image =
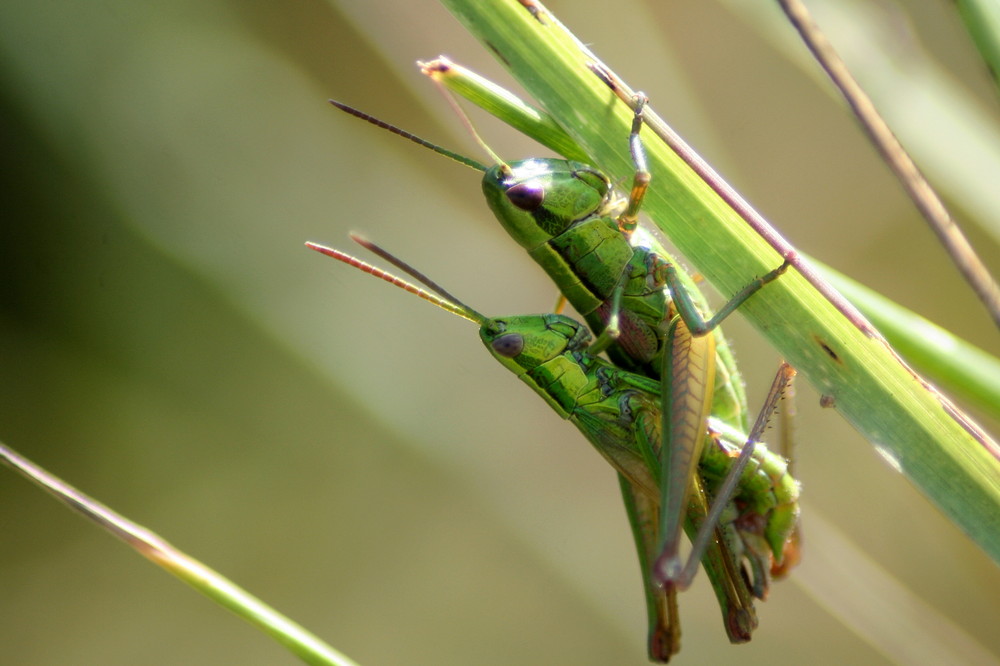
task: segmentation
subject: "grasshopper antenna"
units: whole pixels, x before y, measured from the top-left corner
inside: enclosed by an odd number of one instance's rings
[[[461,301],[423,273],[375,243],[355,232],[349,232],[349,239],[385,260],[443,298],[465,307]]]
[[[351,234],[352,239],[410,275],[425,285],[427,289],[422,288],[386,271],[342,251],[311,242],[304,243],[307,247],[349,265],[417,296],[449,312],[480,325],[487,320],[485,316],[460,301],[407,263],[380,247],[355,234]]]
[[[487,170],[486,166],[470,158],[444,148],[407,131],[379,119],[365,112],[338,101],[330,99],[329,103],[335,107],[351,115],[431,150],[443,156],[482,172]],[[488,153],[493,156],[492,151]]]

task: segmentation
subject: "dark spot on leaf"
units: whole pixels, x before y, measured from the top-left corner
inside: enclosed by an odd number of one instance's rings
[[[498,59],[500,59],[504,66],[509,68],[511,66],[509,61],[495,45],[488,41],[484,44],[495,54]]]
[[[838,354],[822,339],[814,334],[813,338],[828,356],[835,362],[839,364],[843,363]]]

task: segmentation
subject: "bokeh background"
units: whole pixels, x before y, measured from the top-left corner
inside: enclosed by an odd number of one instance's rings
[[[477,150],[413,62],[443,53],[510,86],[510,80],[444,10],[431,1],[91,2],[0,2],[0,197],[0,439],[229,576],[363,664],[644,664],[644,614],[635,559],[613,474],[574,430],[488,357],[469,324],[303,248],[306,239],[347,247],[346,231],[360,229],[417,265],[474,306],[493,315],[550,310],[554,289],[487,213],[474,173],[338,113],[324,102],[333,96],[474,156]],[[997,354],[997,334],[901,192],[767,2],[600,3],[550,2],[562,21],[637,88],[797,246]],[[705,580],[681,597],[685,648],[678,663],[942,663],[942,653],[967,663],[993,663],[999,650],[1000,576],[995,565],[950,524],[802,382],[799,387],[798,472],[804,487],[805,563],[758,608],[761,625],[749,646],[729,646]],[[294,664],[278,645],[160,571],[8,471],[0,471],[0,662],[7,664]],[[969,180],[997,178],[949,132],[977,128],[977,147],[996,152],[997,96],[949,2],[924,0],[898,5],[812,2],[822,21],[913,135],[936,140],[924,155],[961,216],[996,225],[1000,206],[961,189]],[[757,405],[779,359],[738,316],[727,326]],[[509,159],[545,153],[513,132],[477,116],[494,149]],[[982,114],[951,126],[922,111],[940,101],[949,110]],[[973,240],[996,269],[997,243],[974,229]]]

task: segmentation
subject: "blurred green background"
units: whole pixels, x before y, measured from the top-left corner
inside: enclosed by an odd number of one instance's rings
[[[636,563],[614,476],[575,431],[484,353],[472,326],[303,248],[306,239],[347,247],[346,231],[363,230],[487,314],[549,311],[557,295],[529,259],[503,234],[482,203],[476,174],[340,114],[324,102],[333,96],[444,144],[480,156],[443,102],[411,63],[444,53],[508,85],[509,77],[433,2],[31,2],[0,3],[0,162],[3,168],[0,285],[0,439],[246,587],[363,664],[644,664],[644,615]],[[797,246],[997,354],[996,331],[872,151],[810,66],[784,55],[801,51],[769,10],[756,20],[724,3],[690,1],[659,7],[638,3],[552,2],[549,6],[584,41],[632,83]],[[1000,576],[996,567],[902,479],[803,382],[799,387],[798,472],[805,490],[805,563],[758,608],[762,625],[749,646],[728,646],[706,581],[681,597],[685,663],[935,663],[936,647],[948,646],[967,663],[990,663],[999,651]],[[279,646],[145,562],[6,470],[0,476],[0,662],[7,664],[295,663]],[[996,132],[997,96],[948,3],[928,1],[882,6],[874,18],[893,28],[890,40],[870,40],[847,2],[819,16],[846,47],[881,48],[911,63],[928,56],[955,92],[935,98],[977,109]],[[727,324],[757,405],[779,360],[745,323]],[[513,159],[541,152],[516,134],[484,119],[480,126],[499,154]],[[906,111],[919,105],[887,80],[867,83]],[[1000,216],[1000,207],[980,206],[952,193],[960,216]],[[975,230],[972,238],[996,268],[997,243]],[[917,651],[875,647],[851,628],[860,624],[866,633]],[[962,145],[946,141],[940,164],[963,163]],[[913,136],[945,137],[948,127],[916,125]]]

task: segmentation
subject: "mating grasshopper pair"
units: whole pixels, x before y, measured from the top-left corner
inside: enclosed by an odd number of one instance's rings
[[[647,601],[650,658],[664,662],[679,649],[676,591],[688,587],[700,562],[705,566],[720,604],[727,632],[733,643],[746,641],[757,624],[751,596],[765,598],[772,573],[781,574],[798,559],[794,549],[798,515],[798,483],[788,474],[786,461],[757,443],[793,371],[784,364],[749,435],[745,399],[733,355],[717,327],[720,321],[787,268],[787,262],[750,283],[707,321],[679,279],[676,267],[656,241],[637,231],[637,216],[649,181],[640,135],[644,100],[637,100],[629,142],[636,171],[630,195],[617,196],[607,175],[583,163],[557,159],[530,159],[508,164],[494,156],[496,164],[490,169],[336,102],[341,109],[484,172],[483,187],[488,204],[506,230],[541,265],[598,336],[593,342],[587,327],[561,314],[489,318],[466,306],[417,271],[369,242],[354,238],[427,286],[426,291],[340,251],[309,243],[315,249],[393,283],[480,325],[480,336],[489,351],[580,430],[617,471],[639,555]],[[680,555],[680,532],[684,528],[692,539],[692,550],[685,564]],[[750,565],[749,581],[741,562]],[[610,361],[597,356],[607,350]]]

